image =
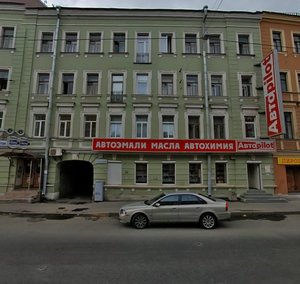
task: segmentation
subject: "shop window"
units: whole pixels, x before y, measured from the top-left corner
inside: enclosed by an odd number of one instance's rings
[[[163,163],[162,166],[162,183],[165,184],[175,184],[175,163]]]
[[[135,182],[138,184],[147,184],[148,180],[148,175],[147,170],[148,172],[148,167],[147,163],[136,163],[136,167]]]
[[[223,162],[217,162],[215,165],[215,169],[216,183],[219,184],[226,184],[227,182],[227,163]]]
[[[192,184],[200,184],[202,183],[201,178],[201,163],[189,163],[189,183]]]

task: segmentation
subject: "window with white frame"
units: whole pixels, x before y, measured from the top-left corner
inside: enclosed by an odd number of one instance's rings
[[[148,164],[143,162],[139,162],[135,163],[135,183],[138,184],[147,184],[148,182]]]
[[[293,130],[293,129],[292,112],[284,112],[285,125],[285,129],[286,131],[284,135],[284,138],[287,139],[294,139]]]
[[[175,163],[168,163],[166,162],[162,164],[162,184],[175,184]]]
[[[175,52],[175,47],[174,34],[172,33],[161,33],[160,36],[160,52],[162,53],[166,53],[170,54]]]
[[[136,115],[136,138],[147,138],[148,136],[148,115]]]
[[[200,139],[200,116],[188,116],[188,135],[189,139]]]
[[[201,184],[202,182],[202,167],[201,163],[197,162],[190,162],[189,165],[189,184]]]
[[[149,33],[137,33],[136,44],[136,63],[150,63],[150,38]]]
[[[6,69],[0,68],[0,91],[4,91],[8,90],[9,74],[9,69]]]
[[[199,75],[193,74],[187,74],[186,77],[186,95],[189,96],[199,96],[198,76]]]
[[[75,74],[73,73],[63,73],[62,75],[62,79],[61,94],[66,95],[70,95],[74,94],[74,82]]]
[[[186,34],[185,35],[185,53],[192,54],[196,54],[198,52],[197,47],[197,34],[194,34],[188,33]]]
[[[240,76],[241,84],[241,91],[242,91],[241,95],[244,97],[248,97],[253,96],[253,76],[251,75],[242,75]]]
[[[53,52],[53,44],[54,36],[53,32],[42,32],[41,36],[41,40],[40,51],[42,53],[48,53]]]
[[[282,33],[279,31],[273,31],[272,33],[273,41],[273,45],[275,49],[279,52],[282,52],[283,51],[282,38]]]
[[[208,36],[208,53],[215,54],[220,54],[222,53],[221,40],[221,35],[219,34],[211,34],[209,35]]]
[[[48,94],[49,90],[49,86],[50,74],[48,73],[38,73],[37,76],[37,94]]]
[[[223,76],[221,75],[212,75],[210,76],[211,90],[211,96],[217,97],[225,95],[223,93]]]
[[[280,78],[281,88],[282,92],[288,92],[288,87],[287,76],[287,72],[280,72]]]
[[[116,32],[114,33],[113,34],[113,53],[125,53],[126,51],[126,33],[122,32]]]
[[[294,50],[295,53],[299,54],[300,52],[300,33],[296,33],[298,34],[293,34]]]
[[[0,111],[0,129],[3,129],[4,125],[4,112],[2,111]]]
[[[172,74],[161,74],[161,94],[164,96],[173,96],[174,94],[174,75]]]
[[[224,116],[217,115],[213,116],[213,129],[214,139],[226,139],[226,134],[225,129],[226,131],[225,122],[225,116]]]
[[[98,94],[99,84],[99,73],[87,73],[86,76],[86,95],[96,95]]]
[[[97,119],[97,115],[93,114],[85,114],[84,117],[84,137],[87,138],[91,138],[96,137],[96,133]]]
[[[122,136],[122,115],[111,115],[110,118],[109,133],[109,137],[113,137],[117,138]]]
[[[71,121],[72,117],[71,114],[60,114],[59,117],[59,137],[64,138],[70,137],[71,135]]]
[[[136,80],[135,93],[138,95],[148,95],[149,93],[149,74],[147,73],[136,73]]]
[[[46,114],[34,114],[33,137],[45,137],[46,118]]]
[[[102,33],[100,32],[90,32],[88,36],[89,37],[88,48],[88,52],[91,53],[100,53],[102,48],[101,46],[102,44]]]
[[[0,44],[0,48],[5,49],[13,48],[14,46],[14,38],[15,28],[13,27],[2,27],[0,31],[1,33],[0,32],[1,39]]]
[[[248,34],[238,34],[238,54],[241,55],[250,55],[251,53],[250,39],[250,35]]]
[[[66,32],[65,35],[65,41],[64,52],[69,53],[73,53],[78,51],[78,33],[76,32]]]
[[[175,136],[175,127],[174,116],[172,115],[163,115],[162,118],[162,126],[163,138],[174,138]]]
[[[226,184],[228,182],[227,179],[227,163],[225,162],[216,162],[215,165],[215,170],[216,184]]]
[[[246,138],[256,138],[256,117],[252,115],[245,115],[244,118],[245,137]]]

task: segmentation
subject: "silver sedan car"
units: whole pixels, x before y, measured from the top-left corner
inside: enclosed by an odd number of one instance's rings
[[[230,219],[230,213],[228,210],[228,202],[224,200],[210,198],[203,195],[189,192],[177,193],[161,194],[149,200],[134,203],[126,205],[120,208],[119,215],[120,222],[130,224],[138,229],[142,229],[146,227],[151,223],[159,223],[182,222],[186,223],[191,222],[195,223],[199,222],[202,227],[206,229],[212,229],[216,226],[218,221]]]

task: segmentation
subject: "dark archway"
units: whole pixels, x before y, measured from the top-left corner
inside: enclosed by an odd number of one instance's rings
[[[93,192],[93,165],[89,162],[85,161],[74,160],[70,161],[64,161],[58,164],[57,168],[58,172],[57,172],[59,177],[58,182],[59,191],[60,195],[60,198],[69,198],[88,197],[92,198]]]

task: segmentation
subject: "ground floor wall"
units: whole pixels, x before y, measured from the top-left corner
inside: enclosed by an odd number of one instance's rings
[[[75,156],[71,154],[66,154],[59,158],[51,159],[49,173],[49,177],[47,191],[47,197],[51,199],[56,199],[60,197],[62,191],[61,186],[65,186],[59,180],[59,164],[65,161],[85,161],[93,165],[92,169],[93,173],[93,184],[100,180],[104,185],[103,192],[105,200],[137,200],[144,199],[162,192],[187,190],[199,192],[204,194],[208,194],[208,176],[207,155],[139,154],[131,154],[111,153],[95,154],[79,154]],[[270,155],[226,155],[211,155],[211,195],[218,197],[222,197],[234,200],[250,188],[262,189],[270,193],[274,193],[275,184],[274,180],[272,158]],[[87,183],[91,179],[86,179]]]
[[[251,188],[273,193],[275,188],[273,161],[271,154],[211,154],[211,170],[209,175],[208,158],[206,154],[197,155],[191,154],[167,154],[125,153],[73,152],[69,151],[50,159],[45,197],[52,200],[63,198],[74,198],[80,196],[93,199],[95,184],[100,181],[103,185],[103,192],[104,200],[138,200],[147,198],[163,192],[176,191],[194,191],[208,195],[208,177],[211,176],[211,194],[216,197],[221,197],[234,200]],[[9,159],[0,157],[0,186],[1,193],[16,189],[18,177],[18,167],[19,163],[17,158]]]
[[[274,173],[276,186],[275,193],[277,194],[281,194],[300,193],[300,155],[286,154],[284,155],[278,155],[274,156],[273,160],[274,166]]]

